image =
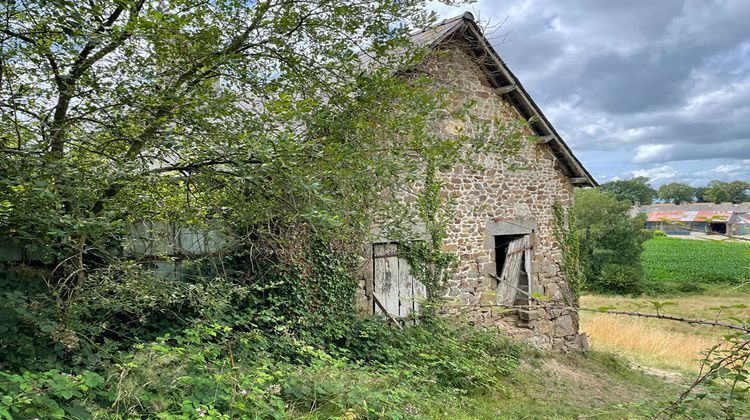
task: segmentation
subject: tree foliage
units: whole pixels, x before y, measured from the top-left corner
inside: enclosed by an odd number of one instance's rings
[[[256,328],[274,335],[292,335],[319,345],[338,342],[347,332],[353,316],[360,250],[376,222],[412,241],[409,229],[420,222],[427,226],[432,239],[423,253],[426,283],[439,285],[450,263],[442,252],[442,230],[450,215],[450,197],[444,197],[441,173],[458,163],[475,166],[477,153],[514,154],[523,140],[521,123],[482,122],[473,117],[472,103],[455,103],[452,91],[414,68],[428,52],[410,44],[409,30],[429,24],[434,17],[419,0],[401,2],[313,1],[101,1],[82,3],[47,1],[32,7],[10,2],[3,11],[0,93],[0,237],[22,251],[24,261],[0,265],[0,325],[6,334],[0,342],[0,366],[30,369],[77,368],[105,363],[130,346],[201,323],[220,319],[235,328]],[[158,253],[133,245],[133,230],[152,225],[221,237],[220,245],[198,260],[180,248]],[[435,129],[447,119],[460,121],[467,131],[446,135]],[[172,258],[180,265],[180,274],[158,272]],[[418,198],[411,206],[399,200],[406,193]]]
[[[658,190],[659,198],[667,202],[671,202],[677,205],[684,203],[690,203],[694,200],[695,194],[695,189],[685,183],[673,182],[660,186]]]
[[[649,183],[649,179],[645,177],[640,176],[629,179],[611,181],[600,185],[600,190],[611,194],[618,200],[625,200],[631,203],[631,205],[642,205],[651,204],[658,195],[657,191],[652,188]]]
[[[619,201],[612,195],[593,189],[576,191],[575,211],[581,246],[580,259],[583,269],[586,287],[590,290],[602,293],[640,293],[643,274],[641,262],[642,245],[649,236],[643,229],[644,219],[642,215],[633,217],[629,214],[630,203],[626,201]]]
[[[2,96],[3,197],[12,204],[5,212],[3,232],[24,241],[40,242],[49,259],[61,260],[77,253],[80,258],[104,253],[126,222],[143,219],[199,224],[218,217],[253,225],[300,216],[308,222],[334,223],[333,216],[355,217],[342,211],[346,200],[331,200],[332,184],[391,175],[380,162],[392,163],[396,155],[383,151],[379,136],[359,137],[356,146],[340,131],[353,124],[358,136],[367,128],[386,127],[397,119],[327,124],[361,108],[378,109],[373,93],[382,93],[394,67],[408,64],[385,53],[406,44],[407,24],[423,25],[430,16],[420,10],[420,2],[344,2],[335,7],[325,2],[245,2],[230,0],[214,2],[155,2],[140,0],[79,4],[63,1],[44,2],[32,8],[13,2],[7,9],[3,27]],[[384,64],[363,74],[365,47],[370,59]],[[341,208],[322,211],[337,203]],[[379,100],[389,100],[387,91]]]
[[[724,182],[717,180],[712,180],[707,186],[703,192],[703,197],[706,202],[721,203],[730,202],[736,204],[746,202],[750,202],[750,194],[747,193],[750,189],[750,183],[741,180],[737,180],[729,182]]]

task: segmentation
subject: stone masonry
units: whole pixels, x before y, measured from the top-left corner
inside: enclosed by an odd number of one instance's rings
[[[448,193],[456,199],[456,219],[449,229],[444,251],[454,252],[460,259],[459,267],[447,285],[445,313],[466,316],[470,322],[486,325],[498,325],[540,347],[547,349],[564,349],[568,347],[581,347],[583,338],[578,335],[578,315],[576,311],[551,310],[533,306],[530,319],[525,323],[512,313],[487,306],[476,306],[495,303],[495,284],[489,274],[495,272],[495,256],[491,225],[495,222],[507,222],[532,228],[532,290],[549,298],[551,303],[565,305],[564,294],[570,295],[569,286],[560,267],[561,253],[553,232],[554,221],[553,206],[556,201],[567,207],[571,202],[573,185],[556,165],[555,160],[547,145],[529,141],[524,144],[514,160],[525,169],[509,169],[510,163],[499,156],[488,155],[480,162],[486,171],[472,172],[460,166],[455,167],[447,176]],[[426,63],[428,71],[439,83],[444,83],[457,91],[461,102],[475,101],[477,116],[488,121],[520,118],[515,109],[494,91],[487,78],[474,59],[459,45],[450,46]]]
[[[542,349],[559,350],[587,348],[586,336],[579,333],[578,311],[563,309],[548,309],[547,305],[569,306],[571,291],[560,265],[563,256],[553,233],[554,225],[553,205],[557,202],[566,207],[571,204],[574,184],[561,168],[548,144],[532,140],[537,139],[529,130],[530,141],[524,142],[519,153],[510,160],[492,154],[481,157],[480,163],[484,170],[476,172],[459,165],[444,175],[448,194],[455,199],[455,219],[449,227],[444,250],[456,254],[460,262],[444,292],[445,303],[441,313],[462,318],[470,323],[483,326],[498,326],[519,338]],[[516,108],[494,89],[487,73],[470,53],[469,45],[460,40],[442,43],[433,55],[423,63],[423,69],[432,76],[439,86],[447,86],[456,92],[455,102],[474,103],[475,116],[488,122],[522,118]],[[496,272],[494,235],[509,234],[514,228],[530,236],[531,248],[531,292],[545,296],[548,300],[545,306],[532,302],[523,317],[515,310],[502,310],[495,305],[497,281],[490,275]],[[461,122],[445,121],[445,126],[438,128],[443,132],[454,134]],[[510,168],[513,163],[524,169]]]

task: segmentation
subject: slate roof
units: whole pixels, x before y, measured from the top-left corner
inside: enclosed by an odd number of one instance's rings
[[[412,35],[412,40],[417,46],[436,47],[442,43],[459,37],[463,40],[469,42],[476,58],[480,59],[487,77],[498,93],[517,109],[520,115],[524,118],[531,121],[530,126],[534,133],[546,142],[572,182],[578,185],[596,187],[598,183],[573,154],[571,150],[544,115],[517,78],[510,70],[483,34],[471,13],[467,12],[462,15],[445,20],[426,30],[418,32]]]

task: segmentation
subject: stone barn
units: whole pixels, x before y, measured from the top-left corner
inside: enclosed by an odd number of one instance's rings
[[[445,250],[456,254],[460,262],[442,294],[446,301],[441,313],[465,317],[471,323],[488,326],[496,325],[540,348],[560,350],[586,347],[586,337],[579,334],[577,310],[559,308],[570,305],[572,294],[561,267],[562,252],[553,232],[555,202],[569,207],[576,187],[597,186],[596,182],[574,155],[486,38],[470,13],[441,22],[428,30],[414,35],[414,42],[440,52],[429,57],[422,65],[436,80],[460,93],[459,101],[475,101],[477,116],[486,120],[522,118],[529,121],[529,135],[536,137],[537,142],[526,142],[518,156],[525,162],[524,169],[511,169],[499,156],[485,155],[483,165],[487,169],[477,173],[458,165],[446,175],[451,194],[457,200],[456,219],[449,229]],[[369,245],[363,272],[361,302],[363,311],[376,314],[386,311],[392,317],[404,317],[419,309],[419,301],[424,299],[425,288],[411,276],[408,262],[397,253],[399,244],[385,240]],[[546,296],[544,305],[528,297],[528,292]]]

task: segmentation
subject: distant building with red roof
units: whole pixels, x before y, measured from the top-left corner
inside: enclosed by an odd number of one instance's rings
[[[745,235],[750,234],[750,203],[736,204],[726,203],[720,204],[696,203],[675,205],[666,203],[660,203],[646,206],[634,207],[633,213],[647,214],[646,225],[647,229],[663,231],[670,235],[688,235],[693,232],[710,234]]]

